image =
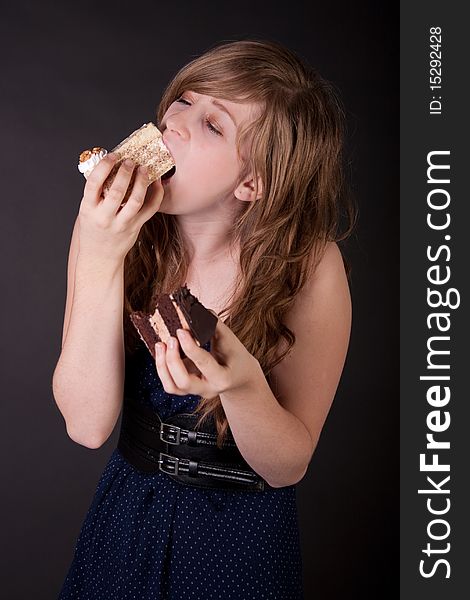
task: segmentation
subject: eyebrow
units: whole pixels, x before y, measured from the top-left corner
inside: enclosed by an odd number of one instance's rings
[[[212,97],[211,102],[211,103],[227,114],[233,123],[237,130],[238,126],[236,122],[234,117],[224,104],[223,104],[216,99]],[[190,90],[188,90],[189,93],[193,94],[195,93]],[[196,96],[201,95],[196,93],[195,92]]]
[[[237,124],[233,116],[227,108],[221,103],[215,99],[212,99],[212,104],[213,104],[228,115],[232,121],[235,127],[237,128]]]

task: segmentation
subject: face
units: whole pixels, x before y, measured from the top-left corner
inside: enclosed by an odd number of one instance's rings
[[[238,128],[243,124],[251,122],[256,115],[256,105],[249,103],[236,103],[189,91],[185,91],[180,97],[170,105],[160,124],[164,141],[174,158],[176,165],[176,172],[169,180],[162,179],[165,193],[159,212],[178,215],[198,213],[203,214],[236,202],[237,196],[244,196],[236,189],[241,166],[241,162],[236,150],[236,136]]]

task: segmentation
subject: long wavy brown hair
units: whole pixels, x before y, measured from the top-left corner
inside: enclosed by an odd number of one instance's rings
[[[228,241],[240,248],[239,271],[233,294],[219,315],[260,364],[268,381],[271,369],[283,359],[295,342],[295,335],[283,322],[283,318],[321,258],[328,242],[343,240],[352,233],[357,214],[356,203],[344,184],[343,143],[345,132],[345,113],[335,89],[298,55],[276,42],[259,40],[244,40],[218,44],[179,70],[163,93],[156,118],[158,126],[169,106],[187,90],[237,102],[257,102],[262,108],[258,118],[238,133],[237,145],[248,144],[248,151],[241,162],[240,183],[245,175],[251,172],[263,182],[262,198],[252,202],[241,202]],[[174,215],[157,213],[142,226],[136,242],[125,258],[124,330],[126,353],[133,353],[139,338],[129,318],[129,313],[136,310],[151,311],[153,294],[173,291],[185,283],[189,259]],[[222,445],[229,427],[219,396],[201,399],[195,411],[200,415],[197,427],[210,416],[214,419],[218,434],[218,446]],[[344,232],[340,231],[341,220],[345,220]],[[345,260],[348,277],[350,268]]]

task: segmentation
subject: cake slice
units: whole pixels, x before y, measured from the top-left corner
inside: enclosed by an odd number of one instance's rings
[[[115,147],[112,151],[120,156],[103,185],[103,195],[106,195],[114,180],[121,163],[126,159],[130,159],[135,162],[137,166],[146,166],[148,170],[148,181],[149,185],[162,176],[175,168],[174,159],[163,141],[162,134],[154,124],[150,122],[137,129]],[[108,152],[102,147],[95,147],[80,153],[78,169],[87,178],[93,169]],[[125,197],[124,195],[123,204],[127,201],[131,192],[136,172],[135,168]]]
[[[160,294],[156,296],[155,308],[153,314],[147,314],[141,311],[136,311],[130,314],[130,318],[137,330],[142,340],[146,345],[155,360],[155,344],[160,341],[167,344],[170,336],[177,337],[176,331],[180,328],[190,331],[199,347],[206,344],[214,334],[218,318],[201,304],[185,285],[170,294]],[[186,358],[182,349],[179,345],[181,358]]]

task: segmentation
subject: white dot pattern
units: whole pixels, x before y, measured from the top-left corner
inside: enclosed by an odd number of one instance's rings
[[[78,538],[73,559],[57,600],[174,600],[178,599],[209,600],[223,599],[250,600],[303,600],[302,567],[295,485],[261,492],[238,491],[197,488],[180,483],[163,472],[150,474],[139,471],[129,464],[116,447],[101,476]],[[193,410],[199,401],[199,396],[180,396],[168,394],[163,388],[150,354],[143,344],[136,354],[126,360],[126,393],[155,408],[163,419],[170,415]]]

